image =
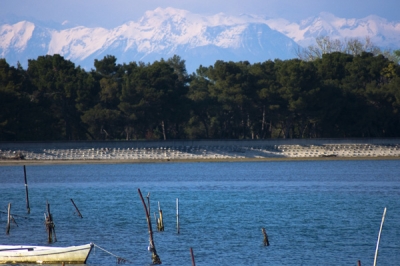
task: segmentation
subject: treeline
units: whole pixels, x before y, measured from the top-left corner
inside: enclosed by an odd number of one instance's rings
[[[5,59],[0,59],[0,141],[96,140],[165,139],[257,139],[280,138],[340,138],[363,137],[400,137],[400,66],[382,55],[364,52],[356,55],[340,52],[324,53],[311,61],[298,59],[266,61],[261,63],[215,61],[215,65],[207,67],[201,66],[192,74],[187,73],[184,61],[178,56],[146,64],[138,61],[120,65],[115,57],[110,55],[94,62],[94,69],[87,71],[58,55],[39,56],[36,60],[29,60],[27,69],[10,66]]]

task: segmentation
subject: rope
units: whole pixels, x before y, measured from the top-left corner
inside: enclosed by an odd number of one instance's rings
[[[114,254],[108,251],[101,247],[96,244],[93,243],[94,246],[111,255],[117,258],[117,264],[121,264],[127,262],[131,262]]]

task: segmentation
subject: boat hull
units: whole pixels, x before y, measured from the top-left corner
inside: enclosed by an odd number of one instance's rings
[[[32,263],[39,264],[53,264],[57,263],[76,264],[85,264],[90,253],[93,247],[92,243],[84,245],[65,247],[57,247],[35,246],[10,246],[0,245],[0,264]]]

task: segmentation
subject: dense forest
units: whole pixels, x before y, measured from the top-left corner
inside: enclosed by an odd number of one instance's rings
[[[325,138],[400,137],[400,65],[381,55],[363,51],[354,55],[343,52],[324,53],[312,60],[299,59],[266,61],[260,63],[216,61],[211,67],[199,66],[195,73],[187,74],[184,60],[177,56],[151,63],[133,62],[121,65],[116,63],[118,59],[111,55],[94,61],[94,69],[87,71],[58,55],[45,55],[29,61],[27,70],[19,66],[10,66],[5,59],[0,59],[0,141],[104,140],[169,139],[257,139],[280,138]]]

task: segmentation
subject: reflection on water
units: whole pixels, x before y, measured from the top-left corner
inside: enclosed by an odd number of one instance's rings
[[[144,195],[150,192],[152,219],[157,211],[159,201],[163,211],[165,230],[154,234],[157,251],[164,265],[187,265],[191,263],[190,246],[193,250],[197,265],[355,265],[358,259],[364,264],[372,264],[383,208],[388,208],[381,241],[378,261],[382,265],[391,265],[400,259],[400,178],[399,174],[400,161],[329,161],[218,163],[180,163],[28,166],[27,171],[31,213],[26,215],[25,191],[22,166],[10,167],[0,167],[0,211],[5,211],[10,201],[18,226],[12,225],[10,236],[0,232],[0,244],[13,244],[46,245],[46,233],[44,225],[44,215],[47,199],[51,205],[58,241],[55,245],[66,246],[92,242],[121,257],[128,259],[132,265],[148,265],[151,261],[151,254],[147,251],[148,241],[148,231],[143,207],[137,192],[139,187]],[[88,265],[106,265],[115,264],[116,258],[97,248],[89,257]],[[180,203],[180,235],[176,231],[176,197]],[[262,226],[266,228],[270,243],[270,247],[263,246]],[[83,215],[82,219],[76,214],[71,197]],[[6,225],[6,215],[0,212],[0,224]],[[153,230],[157,228],[153,220]]]

